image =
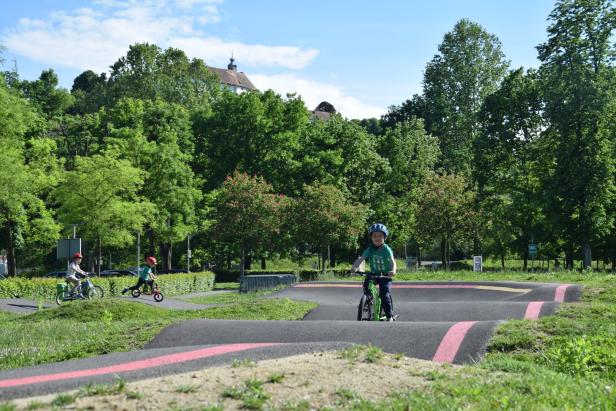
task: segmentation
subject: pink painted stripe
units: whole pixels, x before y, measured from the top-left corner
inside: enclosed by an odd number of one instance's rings
[[[530,320],[537,320],[539,317],[541,309],[544,303],[545,302],[537,301],[533,302],[529,302],[529,303],[526,310],[524,318]]]
[[[436,362],[443,362],[452,363],[466,335],[472,326],[476,324],[479,321],[462,321],[451,326],[443,338],[432,360]]]
[[[554,301],[561,303],[565,301],[566,292],[570,284],[564,284],[556,288]]]
[[[108,374],[127,372],[167,365],[236,352],[257,348],[281,345],[277,343],[246,343],[244,344],[229,344],[191,351],[172,354],[136,361],[104,367],[50,374],[39,375],[35,376],[18,378],[14,379],[0,380],[0,388],[20,386],[60,380],[66,380]]]
[[[473,289],[479,287],[476,285],[446,285],[404,284],[394,284],[391,288],[416,289]],[[317,284],[303,283],[295,286],[297,288],[362,288],[362,283],[354,284]]]

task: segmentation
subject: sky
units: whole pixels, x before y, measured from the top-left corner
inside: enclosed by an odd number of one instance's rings
[[[378,117],[386,112],[389,106],[398,105],[422,89],[423,72],[426,64],[436,53],[443,36],[459,19],[466,18],[476,22],[500,39],[504,52],[512,67],[534,67],[538,66],[536,46],[546,40],[547,17],[554,5],[554,0],[299,0],[288,1],[278,0],[23,0],[17,1],[1,0],[3,6],[0,15],[0,43],[3,47],[4,71],[16,67],[22,79],[37,79],[43,69],[54,68],[62,86],[70,90],[74,78],[84,70],[109,71],[109,66],[126,53],[130,44],[145,42],[182,49],[191,57],[202,58],[209,66],[226,67],[232,52],[239,70],[245,72],[259,90],[272,89],[281,94],[298,93],[311,109],[324,100],[332,103],[343,116],[350,118]]]

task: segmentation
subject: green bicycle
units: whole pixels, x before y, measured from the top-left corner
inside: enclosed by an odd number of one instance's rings
[[[382,321],[387,318],[384,315],[383,308],[377,286],[377,281],[382,278],[390,278],[380,274],[367,272],[356,274],[367,277],[369,279],[368,288],[368,293],[363,293],[358,308],[357,321]],[[399,317],[395,314],[393,317],[394,321]],[[392,310],[393,308],[393,300],[392,302]]]

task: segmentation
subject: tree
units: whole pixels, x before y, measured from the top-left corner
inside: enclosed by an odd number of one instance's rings
[[[170,270],[172,265],[172,244],[185,239],[197,231],[197,206],[202,197],[199,184],[190,166],[193,149],[191,127],[188,111],[179,105],[164,102],[160,100],[148,101],[122,99],[110,110],[105,113],[104,122],[108,124],[109,136],[104,140],[107,145],[117,147],[123,158],[129,160],[133,166],[144,171],[144,184],[139,192],[153,204],[152,218],[148,223],[147,232],[150,242],[150,253],[154,254],[155,242],[159,243],[163,270]]]
[[[0,185],[2,192],[0,199],[0,229],[2,233],[2,242],[7,250],[8,275],[16,275],[16,254],[19,248],[30,247],[31,254],[40,255],[49,251],[59,232],[59,227],[53,220],[51,212],[47,208],[43,199],[47,191],[54,183],[57,163],[54,157],[54,145],[50,140],[34,138],[40,121],[38,114],[27,101],[8,89],[0,75],[0,165]]]
[[[297,189],[294,185],[296,171],[299,167],[297,157],[300,150],[298,132],[308,120],[308,113],[302,100],[292,95],[285,99],[270,90],[263,93],[253,92],[237,94],[225,91],[214,104],[212,112],[207,111],[196,115],[194,128],[196,147],[195,169],[206,180],[206,189],[213,189],[219,186],[226,177],[236,171],[260,175],[273,185],[275,191],[290,194]]]
[[[529,242],[541,240],[543,217],[543,206],[544,200],[542,192],[541,175],[544,165],[540,154],[543,150],[539,141],[546,124],[542,116],[543,105],[537,73],[531,70],[525,73],[521,68],[508,74],[497,91],[487,96],[480,112],[481,130],[474,144],[475,167],[474,176],[478,189],[478,200],[493,225],[488,236],[489,246],[504,261],[505,248],[513,248],[524,257],[524,270],[527,266]]]
[[[34,107],[38,108],[45,118],[50,119],[54,119],[64,114],[73,102],[73,98],[67,90],[58,87],[59,81],[55,72],[51,69],[42,71],[38,80],[30,81],[24,80],[19,83],[18,87],[24,97],[31,101]]]
[[[265,251],[271,251],[271,245],[276,243],[276,238],[280,233],[282,222],[280,218],[282,209],[287,206],[288,199],[284,196],[273,194],[272,186],[261,177],[253,176],[243,173],[236,172],[224,181],[221,188],[215,192],[212,218],[214,222],[210,229],[211,237],[214,241],[227,245],[231,253],[241,258],[241,275],[244,276],[244,269],[247,255],[252,252],[258,255]]]
[[[467,188],[467,183],[461,175],[447,174],[439,175],[432,172],[426,179],[422,185],[416,207],[416,227],[415,231],[420,241],[425,243],[437,238],[441,240],[441,253],[443,265],[448,269],[450,265],[450,250],[452,242],[461,241],[472,238],[476,229],[476,220],[477,214],[474,210],[475,202],[475,193]]]
[[[103,244],[114,247],[123,247],[133,242],[136,232],[141,231],[151,212],[151,204],[137,195],[143,184],[143,172],[131,165],[129,161],[120,159],[118,152],[108,151],[88,157],[76,157],[75,169],[66,172],[62,181],[53,194],[59,206],[58,211],[61,220],[66,224],[81,223],[81,229],[87,239],[95,243],[96,263],[96,272],[100,273],[100,264]]]
[[[441,152],[440,164],[447,172],[460,174],[466,178],[471,177],[472,163],[472,145],[479,131],[478,113],[485,97],[496,90],[506,71],[508,63],[505,61],[500,42],[495,36],[488,33],[479,25],[464,19],[457,22],[452,31],[446,34],[438,48],[439,52],[427,65],[424,77],[423,111],[429,133],[438,138]]]
[[[548,28],[548,40],[538,47],[546,117],[550,122],[545,134],[550,143],[553,168],[546,185],[549,196],[548,212],[563,229],[566,243],[567,267],[572,268],[574,246],[578,244],[582,250],[584,268],[591,265],[591,243],[606,235],[613,226],[614,216],[607,213],[616,193],[614,169],[614,153],[613,126],[616,101],[614,94],[616,88],[613,61],[615,51],[613,33],[616,26],[616,8],[611,0],[560,0],[550,15],[551,24]]]
[[[296,243],[310,245],[322,255],[326,255],[328,247],[334,245],[341,248],[355,248],[358,238],[365,229],[366,220],[368,211],[366,206],[348,200],[342,191],[335,186],[315,184],[305,186],[302,196],[297,199],[292,213]],[[325,263],[322,268],[325,270]]]
[[[111,66],[111,73],[108,82],[109,104],[123,98],[128,97],[146,100],[162,99],[167,102],[179,104],[190,109],[210,104],[211,99],[219,93],[220,86],[218,77],[209,71],[203,61],[195,58],[190,61],[182,50],[171,48],[164,50],[153,44],[143,43],[138,43],[130,46],[128,52]]]
[[[386,223],[392,234],[390,241],[396,246],[406,246],[413,235],[414,218],[412,205],[415,200],[417,192],[427,174],[432,171],[437,160],[439,151],[437,140],[425,132],[423,121],[414,116],[409,119],[385,130],[384,135],[378,138],[377,143],[379,154],[389,162],[389,171],[386,175],[384,185],[386,193],[379,197],[373,206],[375,211],[373,219]]]

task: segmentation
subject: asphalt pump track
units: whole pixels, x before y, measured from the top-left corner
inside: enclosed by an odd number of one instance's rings
[[[355,344],[371,344],[391,353],[402,353],[410,357],[457,364],[479,361],[484,354],[489,339],[499,321],[514,319],[534,320],[553,313],[561,303],[576,301],[581,293],[581,286],[569,284],[510,282],[394,282],[392,293],[397,322],[357,322],[357,305],[362,292],[360,282],[319,282],[305,283],[271,294],[268,298],[286,298],[317,302],[319,306],[307,314],[303,321],[266,321],[188,320],[167,327],[142,350],[10,370],[0,373],[0,400],[52,393],[76,388],[88,383],[109,383],[119,376],[127,380],[135,380],[191,371],[247,359],[256,361],[268,358],[278,358],[309,352],[337,349]]]

